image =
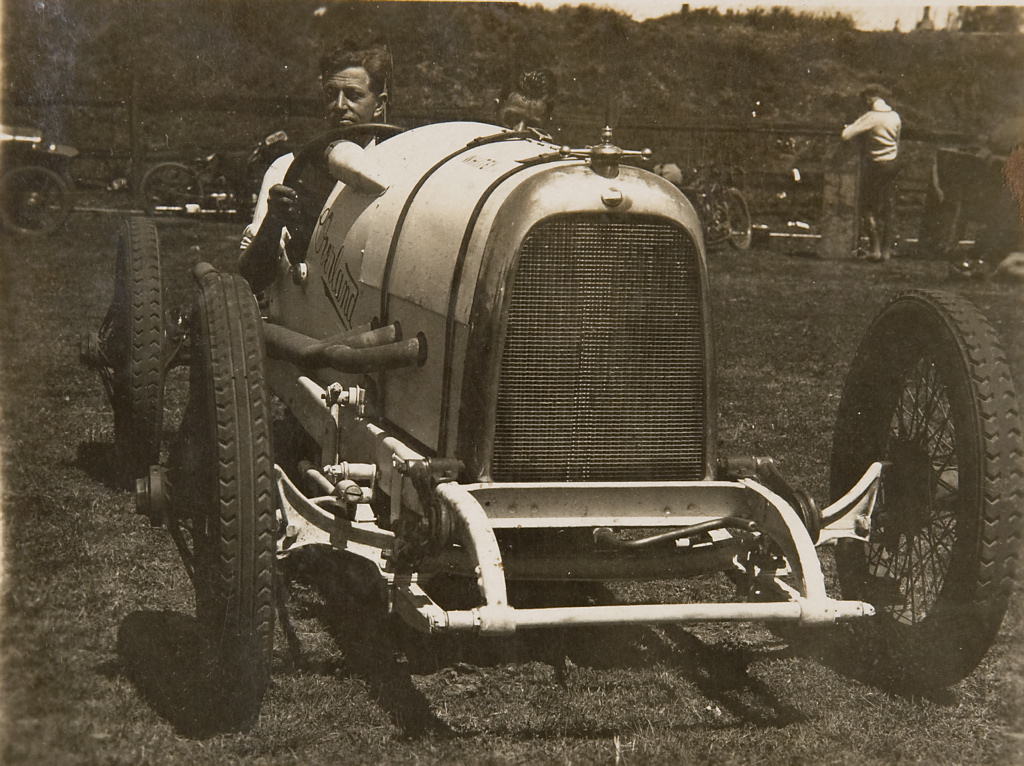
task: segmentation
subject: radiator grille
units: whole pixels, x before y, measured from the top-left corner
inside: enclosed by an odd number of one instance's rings
[[[507,332],[501,364],[491,476],[498,481],[694,480],[703,478],[706,410],[705,356],[697,249],[688,233],[655,218],[611,220],[602,215],[560,216],[538,224],[525,238],[509,301]]]

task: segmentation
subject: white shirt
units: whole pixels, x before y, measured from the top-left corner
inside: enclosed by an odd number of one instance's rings
[[[243,233],[240,244],[240,249],[243,253],[248,250],[268,211],[268,205],[269,189],[276,184],[282,184],[294,158],[294,153],[288,153],[276,159],[269,167],[264,175],[251,222],[247,225]],[[279,245],[279,252],[284,253],[291,236],[286,227],[282,227],[281,238]]]
[[[294,159],[294,153],[288,153],[276,159],[268,168],[264,175],[251,222],[245,227],[240,243],[240,250],[243,254],[249,249],[265,218],[268,211],[269,188],[277,184],[283,184],[288,171]],[[287,246],[291,239],[291,235],[286,226],[282,228],[279,246],[279,255],[286,254]],[[370,148],[376,145],[376,138],[369,142],[365,148]]]
[[[898,114],[880,97],[873,102],[871,110],[858,117],[854,122],[843,129],[840,137],[844,140],[849,140],[861,134],[867,134],[867,150],[872,161],[877,162],[893,161],[897,158],[901,126],[901,120]]]

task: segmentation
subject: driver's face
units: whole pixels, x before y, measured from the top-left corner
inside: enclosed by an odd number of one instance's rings
[[[544,128],[549,121],[549,112],[547,102],[540,99],[531,99],[517,92],[511,92],[499,109],[499,119],[505,127],[516,130],[522,130],[527,127]]]
[[[378,94],[373,92],[369,75],[363,67],[351,67],[335,73],[322,81],[322,88],[326,103],[326,117],[333,127],[337,127],[370,122],[383,115],[386,93]]]

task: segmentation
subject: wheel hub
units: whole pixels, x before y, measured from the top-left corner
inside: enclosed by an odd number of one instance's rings
[[[891,445],[890,456],[892,464],[887,481],[889,498],[887,504],[893,511],[887,515],[891,532],[897,535],[913,536],[919,533],[928,522],[931,510],[931,500],[934,496],[936,478],[930,455],[922,445],[916,441],[898,440]]]

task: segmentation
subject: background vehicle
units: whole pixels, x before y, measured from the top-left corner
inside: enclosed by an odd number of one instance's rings
[[[824,507],[786,480],[768,456],[720,454],[706,260],[696,210],[675,185],[630,163],[650,156],[616,147],[608,128],[597,145],[573,150],[479,123],[449,123],[404,132],[382,124],[330,131],[298,151],[285,183],[297,189],[315,224],[308,242],[281,257],[263,317],[246,282],[200,263],[184,339],[165,330],[153,221],[127,222],[117,260],[126,290],[116,294],[107,323],[144,342],[117,341],[115,332],[95,338],[86,360],[128,381],[120,434],[147,455],[159,455],[159,374],[170,363],[190,364],[190,397],[167,467],[153,464],[136,485],[139,512],[169,529],[195,586],[197,610],[225,679],[257,703],[268,681],[275,613],[274,556],[294,557],[311,545],[335,547],[371,571],[393,613],[427,633],[457,631],[497,636],[542,627],[642,623],[765,620],[813,627],[857,620],[865,670],[941,686],[969,674],[989,646],[1005,612],[1021,522],[1020,428],[1013,386],[994,332],[973,307],[955,296],[914,291],[898,295],[872,323],[849,371],[834,431],[830,503]],[[735,587],[735,601],[517,604],[510,581],[665,580],[721,572]],[[477,588],[470,603],[450,599],[432,584],[442,574],[465,578]],[[817,549],[836,544],[841,598],[829,595]],[[345,185],[319,198],[315,178],[324,167]],[[287,409],[272,440],[271,391]],[[349,140],[376,134],[379,143],[365,151]]]
[[[0,166],[3,170],[0,176],[0,224],[11,233],[26,235],[42,235],[51,233],[64,223],[71,209],[71,184],[68,168],[70,161],[79,154],[74,147],[52,143],[45,140],[41,132],[33,128],[0,126]]]
[[[752,237],[752,221],[746,198],[727,173],[713,167],[703,168],[694,168],[689,179],[684,180],[682,189],[696,208],[704,229],[705,241],[708,246],[715,246],[727,243],[735,249],[745,250],[750,248]]]
[[[263,138],[252,150],[245,152],[215,152],[196,159],[190,163],[162,162],[148,169],[140,183],[140,195],[149,214],[251,214],[262,177],[267,167],[278,157],[288,152],[287,133],[278,131]]]

